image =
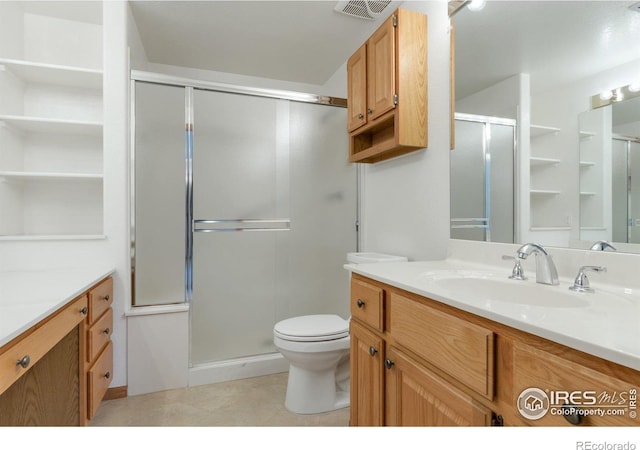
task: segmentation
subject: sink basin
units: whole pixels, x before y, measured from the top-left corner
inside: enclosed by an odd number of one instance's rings
[[[549,308],[577,308],[590,306],[592,300],[590,294],[572,292],[561,286],[553,286],[536,284],[534,280],[522,281],[512,280],[505,276],[500,277],[496,275],[477,272],[462,271],[458,272],[452,271],[447,271],[442,273],[431,272],[422,274],[422,278],[449,295],[462,296],[485,302],[495,302]]]

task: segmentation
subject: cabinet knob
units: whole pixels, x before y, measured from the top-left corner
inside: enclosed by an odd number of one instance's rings
[[[110,328],[108,327],[104,329],[103,332],[103,333],[108,335],[110,332]]]
[[[562,409],[562,414],[565,419],[568,422],[573,425],[579,425],[582,421],[584,415],[579,408],[574,405],[569,404],[565,403]]]
[[[103,299],[103,300],[108,301],[109,301],[110,297],[108,294],[104,296]]]
[[[367,108],[367,114],[370,115],[374,112],[373,111],[371,108]]]
[[[88,309],[85,305],[85,307],[83,307],[80,311],[81,314],[86,316],[88,313]]]
[[[386,368],[389,369],[390,369],[394,366],[395,362],[389,359],[385,359],[384,363]]]
[[[369,353],[371,356],[375,356],[375,355],[378,351],[379,350],[375,349],[372,345],[369,349]]]
[[[364,115],[361,113],[359,113],[357,117],[359,120],[363,120],[364,119]]]
[[[111,375],[109,371],[107,371],[104,376],[105,379],[110,379]]]
[[[17,361],[16,365],[18,365],[25,369],[29,366],[30,362],[30,357],[29,355],[25,355],[24,357],[18,360]]]
[[[358,308],[363,308],[365,306],[365,302],[361,299],[357,299],[356,305],[357,303]]]

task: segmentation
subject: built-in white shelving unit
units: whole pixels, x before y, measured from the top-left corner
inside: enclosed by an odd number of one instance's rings
[[[538,232],[568,229],[565,225],[567,220],[563,211],[560,210],[562,191],[559,187],[558,176],[562,161],[554,149],[554,141],[561,132],[560,128],[533,124],[530,126],[531,152],[529,159],[530,181],[530,225],[529,230]]]
[[[0,13],[12,26],[0,30],[0,164],[0,240],[103,239],[103,105],[102,22],[94,17],[80,20],[71,2],[65,6],[70,12],[68,19],[61,10],[50,16],[47,8],[40,10],[37,2],[0,2]]]

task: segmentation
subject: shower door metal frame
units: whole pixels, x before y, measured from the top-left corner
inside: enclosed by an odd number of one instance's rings
[[[625,149],[624,151],[626,159],[626,200],[627,206],[626,210],[627,216],[626,225],[626,242],[629,243],[630,235],[631,235],[632,219],[631,184],[632,177],[631,168],[631,143],[640,143],[640,138],[616,134],[612,135],[612,140],[617,141],[625,142]]]
[[[290,220],[281,218],[271,219],[239,218],[219,218],[194,220],[193,203],[193,169],[194,89],[208,91],[262,97],[345,108],[347,107],[347,100],[343,98],[281,90],[248,87],[215,82],[210,82],[141,71],[132,70],[130,81],[130,116],[131,124],[130,147],[130,248],[132,307],[143,307],[148,305],[135,305],[135,271],[136,265],[135,256],[136,234],[135,213],[135,93],[136,82],[180,87],[185,89],[185,194],[186,203],[185,220],[185,300],[179,304],[192,303],[193,285],[193,232],[290,231]],[[356,233],[356,250],[360,249],[360,234],[359,230],[360,220],[361,166],[356,164],[356,223],[354,224]],[[244,225],[277,223],[277,227],[253,227]],[[206,228],[198,228],[198,224],[214,224],[218,226]],[[235,227],[224,226],[235,222]]]
[[[517,170],[517,121],[513,119],[462,113],[454,113],[454,120],[458,120],[468,122],[483,123],[482,152],[482,156],[484,163],[484,169],[483,173],[484,181],[484,217],[460,218],[450,218],[450,228],[455,229],[472,228],[485,230],[485,242],[491,242],[491,160],[490,156],[491,152],[491,125],[501,125],[513,127],[513,161],[512,172],[514,189],[512,201],[513,213],[512,231],[515,239],[517,229],[515,213],[517,189],[516,190]]]

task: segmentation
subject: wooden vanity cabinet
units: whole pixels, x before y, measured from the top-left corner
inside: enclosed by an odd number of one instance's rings
[[[640,389],[640,372],[452,307],[442,303],[353,273],[351,280],[351,426],[387,425],[392,426],[477,426],[500,425],[533,426],[639,426],[637,393]],[[535,420],[525,417],[519,408],[525,392],[534,386],[550,396],[547,414]],[[605,409],[616,410],[619,414],[564,415],[551,412],[552,400],[560,405],[589,406],[596,402]]]
[[[427,120],[427,17],[423,14],[398,8],[347,61],[348,115],[347,129],[350,134],[350,162],[373,163],[426,147],[428,143]]]
[[[87,383],[87,419],[92,419],[106,393],[113,376],[113,352],[111,338],[113,327],[113,314],[111,305],[113,301],[113,278],[107,278],[88,292],[89,304],[87,323],[86,373]]]
[[[83,425],[86,421],[86,401],[83,358],[81,350],[84,346],[85,319],[87,312],[87,298],[86,294],[77,298],[61,309],[0,348],[0,426],[58,426]]]

